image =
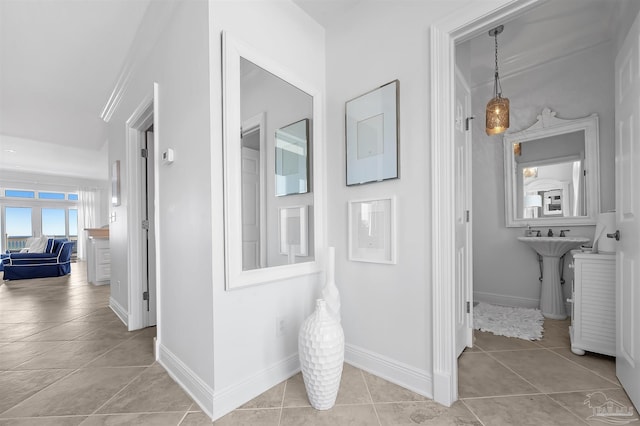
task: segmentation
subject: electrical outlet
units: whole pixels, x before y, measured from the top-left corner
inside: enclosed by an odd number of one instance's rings
[[[285,318],[283,317],[276,317],[276,337],[280,337],[285,335],[287,331]]]

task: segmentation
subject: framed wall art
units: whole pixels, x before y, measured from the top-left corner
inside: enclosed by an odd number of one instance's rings
[[[349,229],[348,236],[349,260],[366,262],[396,264],[395,223],[395,197],[380,199],[349,201],[348,212]]]
[[[347,186],[398,178],[399,158],[398,152],[399,140],[399,118],[398,114],[399,86],[399,81],[395,80],[346,103],[345,129],[346,133],[346,182]]]
[[[308,256],[308,207],[306,206],[285,207],[279,208],[279,217],[280,253],[291,256]]]

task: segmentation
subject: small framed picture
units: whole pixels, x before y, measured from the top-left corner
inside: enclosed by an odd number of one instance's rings
[[[398,148],[399,135],[398,116],[399,81],[395,80],[359,97],[346,102],[345,138],[346,142],[346,182],[348,186],[397,178],[399,161]]]
[[[120,162],[121,161],[117,160],[112,163],[111,176],[111,196],[112,206],[120,206]]]
[[[349,259],[353,261],[394,264],[396,263],[395,224],[395,197],[379,199],[350,201],[348,206],[349,234]]]
[[[308,256],[308,207],[306,206],[284,207],[279,209],[279,216],[280,254],[292,256]]]

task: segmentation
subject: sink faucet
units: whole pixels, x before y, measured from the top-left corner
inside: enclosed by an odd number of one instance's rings
[[[565,235],[566,237],[565,232],[570,232],[570,230],[566,229],[568,230],[561,230],[560,233],[560,237],[565,237]]]
[[[553,232],[551,228],[549,228],[547,235],[548,237],[552,237],[554,236]]]

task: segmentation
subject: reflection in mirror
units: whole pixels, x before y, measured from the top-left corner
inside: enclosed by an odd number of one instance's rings
[[[275,138],[276,144],[276,183],[276,195],[279,196],[295,194],[300,194],[308,192],[307,166],[308,164],[308,140],[309,134],[308,127],[309,119],[304,119],[276,130]]]
[[[308,165],[312,155],[309,129],[313,111],[313,100],[310,95],[250,61],[240,57],[240,112],[243,125],[241,143],[242,252],[242,271],[313,261],[313,195],[309,190],[311,175]],[[282,212],[300,211],[299,205],[304,206],[304,218],[291,214],[282,216]],[[300,241],[305,242],[305,250],[301,249]],[[291,244],[294,234],[298,244]],[[297,209],[290,209],[291,205],[296,205]]]
[[[599,208],[599,173],[598,118],[595,114],[585,118],[573,120],[556,119],[555,113],[545,108],[535,124],[529,128],[519,132],[504,135],[505,193],[506,226],[549,225],[581,225],[594,224]]]
[[[517,182],[518,204],[517,217],[522,218],[586,216],[586,209],[584,171],[583,167],[584,161],[585,144],[584,131],[579,131],[550,137],[537,139],[519,143],[519,148],[514,151],[514,158],[517,165]]]

